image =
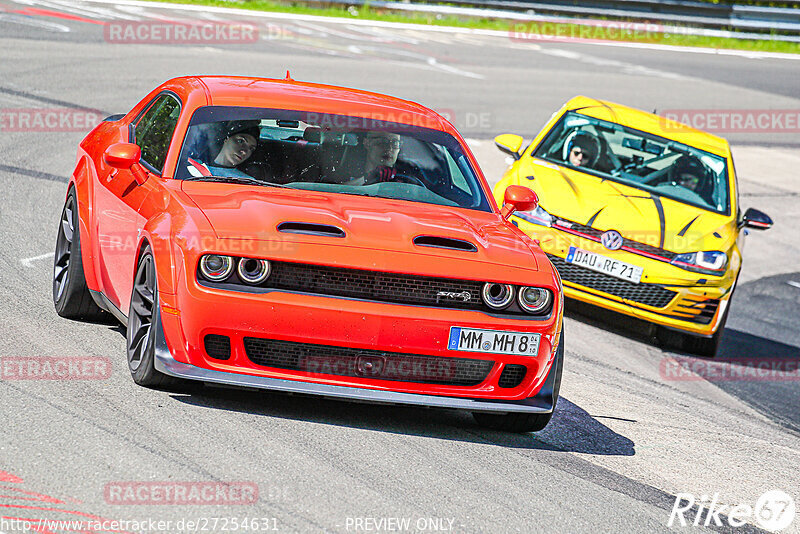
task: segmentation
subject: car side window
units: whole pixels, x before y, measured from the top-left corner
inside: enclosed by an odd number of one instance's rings
[[[180,114],[180,102],[173,96],[166,94],[157,99],[135,125],[134,134],[135,142],[141,149],[141,159],[158,172],[162,172],[170,142]]]

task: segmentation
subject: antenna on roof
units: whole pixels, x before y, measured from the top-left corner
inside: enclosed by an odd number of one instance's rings
[[[285,79],[286,80],[294,81],[291,77],[289,70],[287,68]]]

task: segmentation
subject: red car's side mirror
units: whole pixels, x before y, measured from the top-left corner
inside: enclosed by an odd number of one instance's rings
[[[108,147],[104,153],[103,157],[106,163],[112,167],[123,170],[130,170],[138,184],[143,184],[147,178],[147,174],[140,164],[139,161],[141,157],[141,150],[138,145],[130,143],[116,143]]]
[[[539,200],[537,194],[527,187],[516,185],[511,185],[506,190],[504,194],[504,204],[501,210],[501,216],[507,220],[514,211],[530,211],[535,209],[538,205]]]

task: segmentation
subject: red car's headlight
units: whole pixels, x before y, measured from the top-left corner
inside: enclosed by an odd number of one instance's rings
[[[542,313],[548,309],[552,301],[552,295],[550,291],[544,288],[532,287],[521,287],[518,293],[518,303],[522,309],[529,313],[536,314]]]
[[[213,254],[209,254],[201,257],[200,264],[200,271],[203,276],[210,281],[219,282],[228,278],[233,270],[234,264],[234,260],[229,256]]]

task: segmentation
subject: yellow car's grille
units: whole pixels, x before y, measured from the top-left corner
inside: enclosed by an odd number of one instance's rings
[[[657,308],[664,308],[674,299],[677,293],[666,289],[659,285],[642,283],[637,284],[623,280],[569,263],[559,257],[547,254],[549,258],[560,274],[562,280],[619,297],[626,300]]]
[[[629,239],[623,237],[623,243],[621,248],[626,251],[662,261],[669,262],[676,257],[676,253],[654,246]],[[553,227],[561,231],[580,236],[597,242],[601,242],[601,237],[604,232],[600,230],[578,223],[559,218],[554,219]]]

